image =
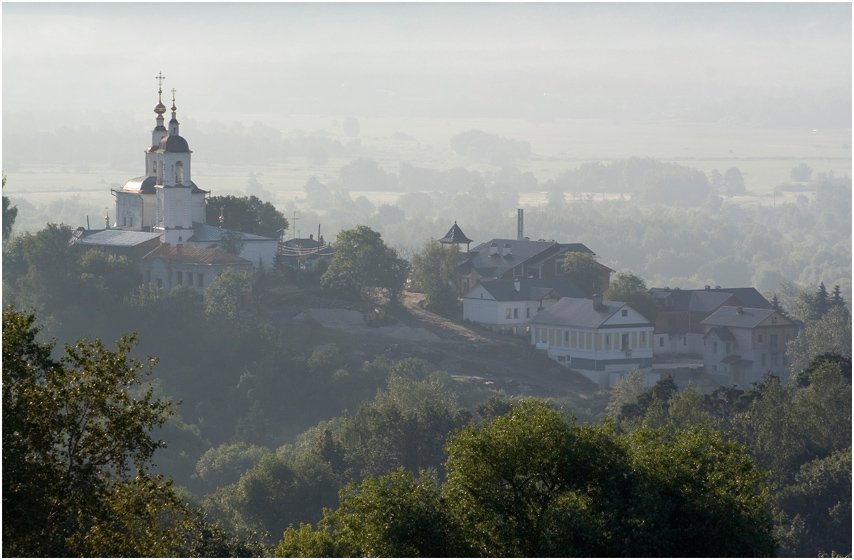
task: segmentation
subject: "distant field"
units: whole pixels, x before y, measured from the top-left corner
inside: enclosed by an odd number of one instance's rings
[[[744,203],[774,203],[769,198],[773,188],[789,179],[790,170],[803,161],[817,173],[833,173],[838,176],[851,176],[851,130],[763,129],[692,123],[561,120],[542,122],[512,119],[401,119],[359,118],[364,155],[374,159],[390,172],[396,172],[401,162],[438,169],[460,167],[488,171],[494,166],[474,163],[451,152],[450,137],[472,128],[530,143],[534,157],[516,166],[535,175],[541,183],[588,161],[609,160],[638,156],[674,162],[706,171],[736,166],[743,172],[748,190],[757,195]],[[15,169],[5,172],[8,179],[5,195],[22,198],[39,208],[75,194],[80,204],[91,207],[93,215],[115,206],[109,187],[141,174],[141,168],[114,169],[106,165],[35,167],[20,161]],[[332,179],[350,159],[331,159],[322,166],[309,166],[303,158],[290,158],[265,166],[226,166],[205,159],[204,152],[194,152],[194,182],[216,194],[244,193],[250,172],[280,206],[294,203],[301,197],[304,184],[313,175],[322,181]],[[328,116],[287,115],[230,115],[226,117],[248,123],[259,120],[289,136],[294,130],[317,131],[344,140],[339,118]],[[363,194],[375,204],[394,203],[401,193],[351,193],[355,197]],[[522,193],[521,205],[536,205],[544,202],[543,193]],[[196,123],[223,121],[223,115],[193,115]],[[183,130],[192,146],[192,128]]]

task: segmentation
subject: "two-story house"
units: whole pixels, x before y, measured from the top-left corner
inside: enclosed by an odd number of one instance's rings
[[[701,322],[722,306],[737,306],[770,309],[772,305],[754,288],[724,288],[707,286],[703,289],[689,289],[651,288],[649,292],[655,300],[658,307],[655,322],[654,349],[655,355],[681,354],[704,354],[704,345],[703,338],[707,330]]]
[[[649,372],[652,365],[652,341],[654,326],[648,319],[624,302],[604,300],[566,297],[539,313],[530,320],[531,330],[531,342],[539,349],[545,350],[548,356],[560,363],[579,372],[604,387],[610,386],[624,374],[634,369]]]
[[[772,309],[754,308],[739,306],[723,306],[701,322],[706,331],[704,338],[704,366],[709,373],[729,376],[732,383],[743,386],[759,381],[768,373],[784,377],[788,374],[788,361],[786,355],[787,343],[797,336],[798,328],[793,322]]]

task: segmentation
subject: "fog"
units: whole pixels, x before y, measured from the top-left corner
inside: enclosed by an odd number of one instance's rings
[[[257,195],[297,221],[288,236],[324,229],[327,239],[360,223],[373,227],[408,257],[429,239],[441,237],[455,219],[475,240],[514,235],[515,208],[528,208],[530,236],[586,243],[611,267],[639,272],[652,284],[692,285],[738,283],[774,290],[781,282],[840,284],[850,294],[851,58],[851,4],[463,4],[243,3],[53,4],[3,3],[3,172],[8,180],[4,192],[19,209],[14,232],[37,231],[47,222],[99,226],[115,209],[109,189],[141,174],[154,120],[158,72],[165,74],[164,101],[169,106],[174,87],[181,130],[193,150],[194,182],[213,194]],[[742,179],[735,190],[719,181],[731,169]],[[812,172],[805,179],[793,180],[792,169],[801,166]],[[583,200],[583,217],[565,208]],[[786,239],[782,247],[767,249],[772,239]],[[709,254],[696,262],[700,242]]]
[[[181,106],[196,115],[273,113],[413,117],[470,117],[670,119],[715,121],[735,119],[762,125],[849,128],[851,82],[851,9],[849,4],[206,4],[3,4],[3,126],[51,128],[139,114],[139,108],[152,105],[153,77],[161,69],[167,77],[166,88],[177,88]]]

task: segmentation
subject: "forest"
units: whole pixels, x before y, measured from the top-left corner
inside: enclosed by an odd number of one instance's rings
[[[230,276],[209,287],[204,300],[187,287],[170,291],[141,289],[138,269],[123,257],[69,250],[70,227],[50,223],[37,232],[3,236],[3,555],[63,556],[809,556],[851,553],[851,337],[849,305],[829,305],[830,295],[812,286],[780,291],[782,308],[805,326],[789,350],[793,366],[789,379],[770,377],[750,388],[722,387],[708,395],[665,378],[650,389],[633,373],[608,392],[594,389],[577,399],[511,393],[449,374],[440,367],[443,349],[275,320],[276,306],[305,307],[321,302],[391,321],[406,315],[397,300],[409,275],[426,283],[435,268],[426,236],[409,260],[369,226],[342,230],[334,243],[341,248],[326,273],[300,277],[285,269],[260,270],[251,280],[253,299],[248,306],[237,305]],[[605,219],[613,203],[583,202],[591,207],[574,221]],[[815,210],[812,203],[779,209],[794,216]],[[368,247],[371,256],[352,260],[347,253]],[[829,181],[827,196],[843,196]],[[377,304],[377,288],[390,296]]]

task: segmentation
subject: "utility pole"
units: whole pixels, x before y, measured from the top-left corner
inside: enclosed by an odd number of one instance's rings
[[[293,239],[296,239],[297,234],[296,223],[298,219],[297,216],[297,211],[295,210],[294,209],[293,216],[292,231],[294,235]]]

